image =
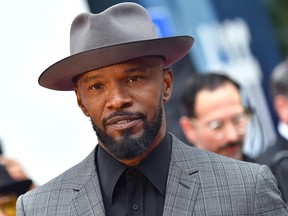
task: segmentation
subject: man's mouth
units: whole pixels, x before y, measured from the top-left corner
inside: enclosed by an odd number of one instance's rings
[[[118,121],[117,124],[125,124],[129,122],[131,122],[131,120],[121,120],[123,121]]]
[[[243,145],[239,142],[234,142],[236,143],[230,143],[223,146],[219,148],[219,152],[224,151],[234,151]]]
[[[141,119],[139,116],[115,116],[106,121],[106,125],[107,127],[111,127],[117,130],[125,130],[130,128],[136,125]]]

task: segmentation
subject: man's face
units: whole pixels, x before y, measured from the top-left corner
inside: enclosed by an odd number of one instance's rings
[[[163,102],[166,102],[170,98],[172,85],[172,75],[170,70],[163,70],[163,63],[161,58],[157,57],[144,57],[101,68],[84,74],[80,76],[75,87],[78,103],[85,115],[90,117],[93,127],[96,132],[100,145],[116,158],[120,160],[128,160],[136,158],[153,148],[159,143],[164,136],[166,131],[163,108]]]
[[[288,96],[279,94],[280,95],[276,95],[273,99],[274,107],[278,117],[280,121],[281,121],[287,125],[288,125]]]
[[[195,109],[196,119],[191,121],[191,125],[190,136],[187,137],[196,147],[204,149],[233,158],[241,160],[242,158],[242,150],[247,122],[247,116],[244,111],[244,108],[241,102],[241,97],[236,87],[229,83],[228,83],[212,91],[205,89],[199,92],[196,97]]]

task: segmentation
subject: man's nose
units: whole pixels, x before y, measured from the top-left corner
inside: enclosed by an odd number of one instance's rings
[[[120,88],[116,86],[109,90],[107,97],[107,102],[106,104],[107,108],[112,109],[119,109],[127,107],[132,105],[132,99],[128,90],[124,88]]]
[[[226,141],[235,141],[239,139],[239,135],[240,135],[235,125],[231,122],[227,122],[225,126],[225,135]]]

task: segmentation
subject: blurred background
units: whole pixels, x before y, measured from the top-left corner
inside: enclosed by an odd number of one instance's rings
[[[71,22],[78,13],[88,11],[98,13],[110,6],[124,1],[110,0],[54,0],[46,1],[28,0],[24,1],[17,0],[3,2],[0,9],[1,39],[1,83],[0,136],[3,154],[19,160],[33,180],[40,185],[82,160],[96,146],[97,140],[89,121],[78,108],[74,92],[60,92],[46,89],[38,85],[38,78],[42,71],[57,61],[69,55],[69,34]],[[189,54],[173,67],[175,83],[173,95],[171,101],[166,104],[168,125],[168,129],[185,141],[184,137],[178,125],[178,120],[180,116],[179,97],[183,81],[194,74],[214,70],[224,71],[240,82],[244,89],[244,101],[256,111],[256,123],[251,125],[245,148],[246,153],[255,158],[268,147],[275,139],[275,131],[276,117],[272,107],[268,90],[268,83],[270,74],[273,68],[288,55],[288,0],[282,0],[168,0],[140,0],[129,2],[136,2],[147,8],[158,30],[160,36],[190,35],[195,38],[195,43]]]

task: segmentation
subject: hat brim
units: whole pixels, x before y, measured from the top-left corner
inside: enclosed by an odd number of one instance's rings
[[[0,194],[14,194],[18,195],[18,196],[27,192],[30,188],[32,184],[32,180],[28,179],[26,180],[18,181],[14,180],[0,186]]]
[[[41,74],[38,81],[41,86],[51,89],[65,91],[73,90],[73,83],[72,79],[76,76],[96,69],[121,62],[140,57],[149,56],[163,56],[165,59],[164,65],[167,67],[172,65],[186,55],[193,44],[194,40],[191,36],[177,36],[175,37],[161,38],[148,40],[138,41],[108,46],[90,50],[75,54],[61,60],[52,65]]]

